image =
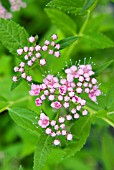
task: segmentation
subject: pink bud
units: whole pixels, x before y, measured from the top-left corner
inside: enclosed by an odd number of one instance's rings
[[[53,50],[49,50],[48,54],[52,55],[54,51]]]
[[[36,51],[40,51],[41,50],[41,46],[40,45],[36,45],[35,48]]]
[[[72,108],[71,113],[75,114],[76,113],[76,109],[74,108]]]
[[[74,113],[74,118],[77,119],[80,117],[78,113],[76,113],[75,115]]]
[[[72,134],[68,134],[66,138],[68,139],[66,140],[72,140],[73,136]]]
[[[59,145],[60,144],[60,140],[56,139],[55,139],[53,143],[55,146]]]
[[[55,34],[54,33],[51,37],[53,41],[54,40],[58,39],[58,36]]]
[[[47,128],[45,131],[46,134],[50,135],[52,131],[50,128]]]
[[[47,46],[51,43],[49,42],[51,41],[47,40],[43,43]]]
[[[34,54],[36,55],[36,58],[40,58],[41,56],[41,54],[39,53]]]
[[[27,76],[26,79],[29,83],[30,82],[32,81],[32,76]]]
[[[35,40],[35,37],[31,36],[32,37],[28,38],[28,41],[32,43],[35,42],[36,38]]]
[[[42,104],[42,100],[39,98],[38,98],[35,100],[36,106],[41,106]]]
[[[62,135],[65,136],[66,134],[66,130],[62,130]]]
[[[60,44],[56,44],[55,48],[59,50],[60,48]]]
[[[65,120],[65,118],[63,117],[59,117],[58,121],[59,123],[63,123]]]
[[[66,102],[62,105],[66,108],[67,108],[71,105],[67,102]]]
[[[50,124],[52,125],[50,126],[55,126],[56,125],[56,121],[54,120],[52,120]]]
[[[70,114],[66,116],[66,118],[68,121],[72,120],[72,116]]]
[[[48,50],[48,46],[44,45],[42,48],[43,51],[47,51]]]
[[[24,67],[25,65],[24,61],[23,63],[22,61],[20,64],[20,67]]]
[[[18,55],[22,55],[23,51],[24,50],[20,48],[20,49],[17,50]]]
[[[34,47],[29,47],[29,51],[32,52],[34,51]]]
[[[14,68],[15,73],[16,72],[20,71],[19,70],[19,69],[16,65]]]
[[[26,78],[26,73],[22,73],[21,76],[22,78]]]
[[[25,46],[24,48],[24,52],[28,52],[28,47]]]
[[[60,56],[60,52],[58,51],[57,50],[54,54],[55,57],[59,58]]]
[[[34,63],[30,60],[27,62],[28,66],[32,66],[33,64]]]
[[[88,113],[88,111],[87,110],[83,110],[82,113],[82,115],[87,115]]]
[[[53,95],[49,95],[48,99],[51,101],[53,101],[55,98],[55,96]]]
[[[12,78],[13,82],[17,82],[18,81],[16,76],[13,76]]]
[[[28,55],[25,55],[24,58],[26,60],[28,60],[29,56],[28,58]]]
[[[43,57],[43,59],[40,59],[40,65],[46,65],[46,61]]]

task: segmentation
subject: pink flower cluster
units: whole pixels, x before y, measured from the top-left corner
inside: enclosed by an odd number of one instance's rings
[[[8,19],[12,18],[12,14],[6,10],[4,6],[3,6],[1,2],[0,3],[0,18],[4,18]]]
[[[60,145],[60,136],[64,136],[65,137],[67,141],[71,141],[73,139],[73,135],[69,132],[67,132],[66,127],[66,123],[70,122],[68,121],[72,119],[72,116],[70,115],[65,116],[67,117],[61,116],[59,117],[57,121],[56,120],[52,120],[50,121],[48,116],[47,116],[42,112],[41,111],[40,118],[38,121],[38,125],[44,129],[45,129],[45,133],[48,135],[49,135],[54,138],[53,144],[56,145],[54,146]]]
[[[84,116],[88,114],[88,110],[85,109],[86,102],[86,98],[80,97],[84,94],[86,94],[93,102],[97,102],[97,97],[102,93],[99,89],[98,83],[96,79],[96,78],[93,77],[94,73],[90,64],[86,65],[79,65],[78,67],[74,65],[69,68],[65,69],[65,78],[61,78],[61,75],[59,78],[54,76],[50,74],[46,76],[43,80],[43,83],[39,85],[33,84],[31,84],[31,89],[28,93],[32,96],[36,96],[37,97],[35,101],[36,105],[37,106],[41,106],[43,102],[43,101],[47,100],[50,101],[50,106],[54,109],[58,109],[63,108],[68,109],[68,113],[65,115],[59,116],[57,122],[54,120],[49,123],[49,117],[45,128],[46,128],[45,133],[52,136],[52,137],[56,137],[61,135],[66,136],[67,141],[68,140],[72,140],[73,136],[70,132],[67,132],[66,127],[66,122],[71,121],[77,120],[80,116]],[[44,128],[42,114],[38,123],[42,128]],[[54,140],[54,145],[58,145],[60,144],[60,140],[58,138]],[[51,123],[55,121],[55,124]],[[52,128],[48,127],[47,126],[52,126],[50,127]]]
[[[29,82],[33,81],[32,80],[32,76],[30,75],[28,75],[28,70],[32,69],[30,67],[34,68],[33,67],[39,62],[39,65],[42,66],[46,65],[46,59],[44,58],[42,58],[42,54],[40,53],[45,52],[46,54],[46,51],[49,55],[53,55],[58,58],[60,55],[59,48],[60,50],[60,44],[56,44],[55,40],[59,39],[58,38],[56,34],[51,35],[52,41],[46,40],[45,41],[43,46],[42,47],[39,43],[38,45],[36,44],[37,38],[32,36],[29,39],[28,37],[28,41],[30,45],[29,47],[27,46],[26,46],[23,48],[21,48],[17,49],[17,53],[19,57],[19,58],[23,60],[24,61],[20,63],[19,66],[15,66],[14,68],[14,72],[18,74],[18,76],[13,76],[12,80],[15,82],[17,82],[19,77],[23,78],[24,79]]]
[[[11,10],[12,12],[17,11],[18,11],[22,8],[25,8],[26,7],[26,3],[21,0],[9,0],[11,6]]]

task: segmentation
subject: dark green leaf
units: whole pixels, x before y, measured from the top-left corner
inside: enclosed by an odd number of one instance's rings
[[[4,19],[0,19],[0,40],[3,44],[11,53],[15,55],[16,53],[17,55],[17,49],[28,45],[28,40],[27,40],[29,36],[28,34],[23,27],[20,26],[13,21],[11,20],[9,21]]]
[[[52,137],[48,136],[44,133],[43,133],[40,138],[38,144],[37,144],[34,156],[34,165],[33,170],[41,170],[43,166],[44,166],[46,161],[50,154],[52,149]]]
[[[71,131],[74,135],[74,139],[73,143],[69,144],[66,148],[65,150],[65,154],[64,156],[65,158],[73,156],[79,151],[81,150],[81,149],[84,145],[85,144],[90,132],[91,122],[91,116],[89,115],[90,116],[81,117],[78,121],[77,119],[76,123],[72,126]]]
[[[83,5],[83,0],[53,0],[46,5],[52,8],[56,8],[60,10],[64,11],[68,13],[75,14],[76,15],[81,14],[82,9]]]
[[[85,9],[86,10],[92,6],[95,1],[96,0],[85,0],[84,5],[82,9],[82,13]]]
[[[100,74],[108,67],[112,64],[114,60],[109,60],[111,61],[108,61],[104,63],[99,66],[95,66],[94,69],[96,77],[97,76]]]
[[[21,77],[17,79],[19,80],[17,82],[13,82],[11,87],[11,91],[13,91],[23,80]]]
[[[54,9],[46,8],[45,10],[52,22],[54,24],[63,32],[65,36],[71,36],[76,34],[76,25],[74,21],[66,14],[61,11],[57,10],[58,9]]]
[[[67,47],[73,43],[81,37],[78,36],[71,36],[73,37],[69,37],[61,40],[57,42],[58,45],[59,43],[61,47],[59,48],[62,49],[63,49]]]
[[[36,113],[30,110],[21,108],[9,108],[8,111],[9,109],[9,114],[10,116],[15,122],[17,124],[23,128],[31,132],[36,134],[37,136],[38,134],[38,129],[36,127],[37,125],[32,124],[37,122],[35,118],[37,116],[38,116]]]

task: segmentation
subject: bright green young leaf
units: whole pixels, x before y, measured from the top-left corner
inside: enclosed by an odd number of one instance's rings
[[[56,9],[46,8],[45,10],[52,22],[54,24],[63,32],[65,36],[71,36],[76,34],[76,25],[74,21],[66,14],[61,11],[60,11]]]
[[[42,168],[45,164],[45,163],[49,156],[51,152],[52,148],[52,137],[48,136],[44,133],[43,133],[40,138],[38,144],[37,144],[34,156],[34,165],[33,170],[41,170]]]
[[[81,149],[84,145],[85,144],[90,132],[91,122],[91,116],[87,116],[85,117],[81,117],[78,121],[77,119],[76,123],[72,126],[71,131],[72,132],[74,136],[74,140],[73,143],[72,143],[67,146],[65,150],[65,154],[64,156],[65,158],[73,156],[79,151],[81,150]]]
[[[108,61],[98,66],[96,66],[93,68],[95,72],[95,75],[98,76],[100,74],[108,67],[112,64],[114,60],[109,60],[111,61]]]
[[[63,49],[67,47],[73,43],[81,37],[78,36],[71,36],[73,37],[69,37],[61,40],[56,43],[60,44],[60,49]]]
[[[84,33],[82,41],[90,47],[93,48],[103,49],[106,48],[114,47],[114,42],[109,38],[105,35],[99,32],[90,32],[92,31]]]
[[[17,82],[13,82],[11,87],[11,91],[12,91],[24,80],[20,77]]]
[[[46,5],[52,8],[56,8],[60,10],[65,11],[65,12],[77,15],[80,14],[83,6],[83,0],[53,0]]]
[[[28,41],[27,40],[29,36],[28,34],[23,27],[20,26],[13,21],[11,20],[0,19],[0,40],[3,44],[11,53],[15,55],[18,48],[20,48],[28,45]]]
[[[14,120],[14,122],[23,128],[31,132],[36,134],[37,136],[38,134],[38,129],[35,127],[37,126],[32,124],[34,123],[38,123],[34,121],[36,121],[35,117],[38,116],[36,113],[30,110],[21,108],[9,108],[8,111],[9,109],[9,113],[10,117]]]
[[[82,9],[82,11],[86,10],[92,6],[95,1],[96,0],[85,0],[84,5]]]

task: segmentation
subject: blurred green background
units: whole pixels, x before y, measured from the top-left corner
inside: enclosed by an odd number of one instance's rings
[[[28,86],[24,83],[20,85],[17,89],[12,92],[10,90],[12,81],[11,80],[13,73],[13,67],[17,61],[16,56],[12,56],[4,46],[0,42],[0,107],[1,111],[0,116],[0,170],[17,170],[21,164],[25,170],[32,170],[33,162],[33,155],[34,151],[38,138],[24,130],[14,123],[9,116],[6,110],[7,106],[13,104],[10,102],[14,102],[14,106],[25,107],[35,110],[37,109],[33,101],[28,94]],[[43,169],[41,170],[110,170],[114,170],[114,129],[102,121],[96,119],[93,123],[90,135],[83,149],[74,156],[66,160],[61,159],[63,154],[63,150],[61,149],[55,148],[52,152]],[[85,16],[77,15],[73,15],[69,14],[69,16],[73,21],[74,25],[69,25],[62,17],[58,18],[56,16],[57,10],[51,11],[44,6],[51,0],[25,0],[27,7],[17,12],[13,13],[13,20],[18,23],[26,29],[30,35],[34,35],[38,34],[41,43],[47,36],[48,38],[52,33],[57,33],[60,39],[77,34],[78,33],[85,19]],[[91,56],[93,62],[97,65],[103,64],[101,63],[114,59],[114,48],[107,48],[101,49],[93,44],[88,40],[82,38],[76,45],[74,44],[67,48],[62,51],[60,62],[58,62],[56,68],[55,65],[56,61],[50,62],[47,69],[52,69],[55,74],[65,65],[65,61],[69,62],[70,57],[73,62],[80,60],[82,60],[82,64],[85,56],[88,61]],[[93,11],[86,27],[86,30],[99,31],[107,35],[110,39],[114,41],[114,3],[108,0],[99,0],[97,7]],[[105,93],[106,93],[114,83],[114,63],[112,63],[98,78],[99,83],[101,83],[100,89]],[[35,78],[41,79],[40,70],[34,70]],[[7,104],[2,101],[8,100]],[[71,31],[75,30],[76,32]]]

